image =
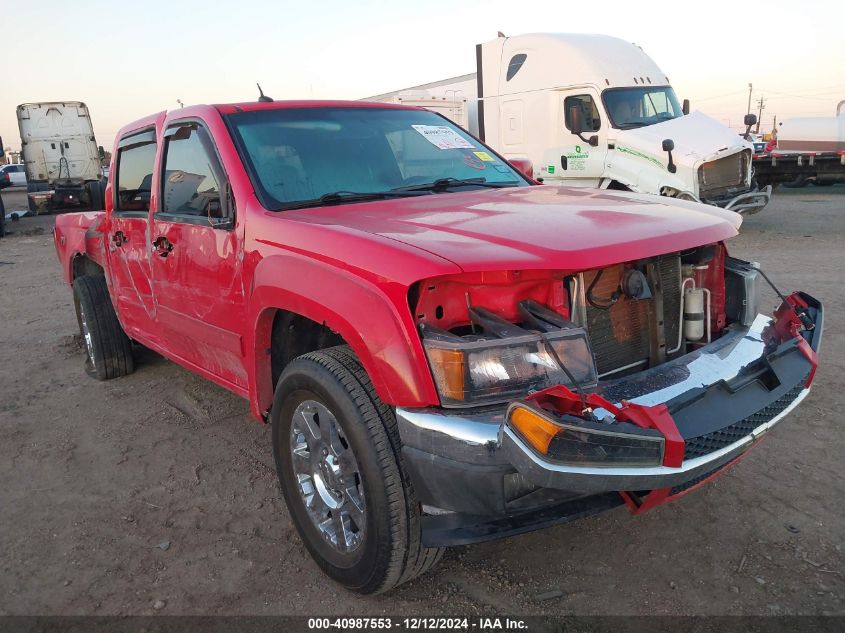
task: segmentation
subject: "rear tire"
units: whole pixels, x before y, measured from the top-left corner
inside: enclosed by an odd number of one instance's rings
[[[442,557],[443,548],[425,548],[421,541],[421,509],[402,463],[400,443],[393,410],[379,399],[366,373],[348,346],[339,346],[300,356],[287,366],[279,379],[271,412],[274,456],[279,479],[292,520],[312,558],[329,577],[351,590],[365,594],[382,593],[430,569]]]
[[[49,190],[49,183],[31,183],[27,182],[27,194],[41,192]],[[38,214],[38,206],[34,203],[32,198],[28,195],[27,196],[27,200],[28,208],[31,214],[36,215]]]
[[[127,375],[134,371],[134,360],[132,354],[131,342],[121,327],[112,304],[104,275],[90,276],[79,276],[73,283],[75,309],[87,356],[85,366],[87,374],[99,380],[106,380]]]

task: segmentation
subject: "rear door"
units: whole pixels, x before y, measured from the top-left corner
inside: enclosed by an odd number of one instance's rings
[[[235,209],[228,193],[228,180],[212,138],[200,120],[171,124],[165,131],[159,188],[159,207],[153,218],[152,247],[153,288],[157,306],[157,320],[165,333],[168,349],[185,361],[227,383],[243,388],[247,386],[242,335],[245,322],[245,294],[242,278],[242,226],[236,225]]]
[[[122,323],[130,336],[140,333],[143,339],[157,338],[152,323],[155,313],[151,283],[149,221],[153,178],[157,148],[155,128],[130,133],[119,140],[116,159],[116,172],[112,188],[112,194],[106,202],[107,211],[111,210],[107,234],[107,249],[110,260],[109,271],[111,276],[112,288]]]

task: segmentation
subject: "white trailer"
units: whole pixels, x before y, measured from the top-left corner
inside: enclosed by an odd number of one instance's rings
[[[772,188],[757,189],[753,179],[752,145],[725,126],[700,112],[689,114],[687,101],[680,105],[667,76],[638,46],[610,36],[577,34],[532,34],[499,38],[476,46],[477,72],[372,97],[365,100],[393,102],[414,95],[423,102],[459,97],[467,99],[466,128],[508,158],[528,159],[533,163],[535,176],[547,183],[626,190],[700,201],[744,213],[756,213],[768,204]]]
[[[759,181],[775,185],[780,184],[789,187],[801,187],[811,183],[821,187],[845,182],[845,99],[838,104],[835,117],[806,117],[789,119],[783,122],[778,131],[776,148],[770,152],[755,155],[753,164]]]
[[[38,210],[38,201],[44,200],[50,208],[62,208],[84,206],[94,209],[102,209],[103,188],[101,182],[101,164],[103,149],[97,145],[88,108],[84,103],[72,101],[21,104],[16,108],[22,146],[21,151],[27,175],[29,204],[33,213]]]

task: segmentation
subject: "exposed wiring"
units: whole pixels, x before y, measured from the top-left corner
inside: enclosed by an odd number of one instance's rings
[[[555,349],[551,342],[546,339],[546,347],[551,353],[555,360],[564,372],[578,393],[580,400],[582,410],[582,414],[587,415],[591,420],[596,421],[596,419],[592,412],[592,409],[587,405],[585,392],[581,384],[574,376],[567,367]]]
[[[589,285],[586,292],[586,299],[590,305],[597,309],[606,310],[611,308],[619,299],[622,295],[621,287],[617,287],[609,299],[610,303],[603,305],[599,303],[593,298],[592,293],[593,289],[604,273],[604,269],[600,269]]]

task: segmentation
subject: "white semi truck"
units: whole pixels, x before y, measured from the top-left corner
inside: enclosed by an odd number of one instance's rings
[[[37,212],[44,206],[50,209],[76,208],[82,206],[95,210],[103,209],[103,191],[101,163],[104,153],[102,148],[97,145],[89,112],[87,106],[83,102],[67,101],[22,104],[17,107],[17,116],[22,146],[22,156],[26,171],[29,206],[32,212]]]
[[[476,46],[476,73],[366,98],[371,101],[408,102],[433,108],[467,129],[508,158],[528,159],[533,163],[535,176],[546,183],[617,189],[700,201],[743,213],[755,213],[767,205],[772,187],[758,188],[753,177],[751,144],[722,124],[701,113],[689,113],[688,101],[680,104],[665,73],[637,46],[614,37],[582,34],[530,34],[511,37],[502,37]],[[459,112],[454,106],[466,98],[466,112]],[[746,116],[747,127],[757,121],[754,115]]]

